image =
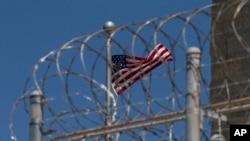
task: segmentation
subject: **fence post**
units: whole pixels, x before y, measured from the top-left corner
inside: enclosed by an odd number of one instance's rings
[[[42,92],[40,91],[33,91],[30,96],[30,112],[29,117],[30,115],[30,120],[29,127],[30,125],[29,134],[29,141],[42,141],[43,139],[42,131],[43,125],[43,107],[44,97]]]
[[[200,68],[199,70],[200,62],[200,55],[201,53],[199,48],[195,47],[191,47],[187,49],[186,55],[187,59],[186,74],[186,120],[186,141],[199,141],[200,139],[200,110],[199,108],[200,104],[199,100],[200,88]]]
[[[111,79],[112,67],[112,63],[111,52],[112,54],[111,45],[111,35],[112,33],[115,29],[115,25],[112,21],[108,21],[104,24],[103,28],[104,30],[108,35],[108,36],[106,44],[106,84],[107,88],[106,101],[106,125],[108,126],[112,124],[112,120],[111,99]],[[105,136],[106,140],[106,141],[110,141],[112,140],[110,134],[109,134]]]

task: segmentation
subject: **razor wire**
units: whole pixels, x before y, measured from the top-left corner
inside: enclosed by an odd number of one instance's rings
[[[126,92],[119,96],[112,92],[112,105],[111,109],[112,115],[112,124],[119,125],[138,121],[143,119],[148,121],[151,118],[178,112],[185,116],[181,112],[185,110],[185,99],[186,95],[185,88],[186,56],[186,49],[192,46],[200,47],[201,53],[201,60],[200,73],[201,85],[200,89],[201,103],[202,107],[209,107],[210,103],[209,99],[211,90],[223,91],[227,89],[227,95],[230,95],[230,86],[237,86],[243,83],[250,83],[250,78],[240,81],[229,80],[225,77],[224,84],[210,87],[211,77],[211,68],[220,64],[226,64],[236,60],[249,59],[248,43],[238,31],[236,23],[238,15],[243,7],[250,4],[245,0],[240,0],[229,3],[220,3],[212,4],[190,11],[184,11],[164,16],[160,16],[141,22],[135,23],[135,22],[117,26],[111,36],[112,54],[126,54],[145,57],[158,43],[162,43],[171,51],[174,61],[165,63],[151,72],[129,88]],[[109,36],[104,30],[100,30],[87,35],[74,38],[67,42],[61,47],[48,53],[39,60],[34,66],[31,74],[26,80],[23,92],[21,96],[13,105],[9,124],[12,140],[19,140],[23,138],[17,135],[20,129],[20,119],[26,119],[28,127],[29,109],[29,97],[33,90],[38,90],[43,92],[45,98],[44,103],[44,116],[43,127],[45,140],[51,140],[61,135],[65,135],[66,140],[67,134],[77,132],[82,130],[86,131],[105,127],[106,105],[105,97],[106,95],[106,43]],[[183,118],[176,115],[166,124],[157,124],[143,128],[136,128],[112,133],[111,135],[113,140],[148,140],[184,140],[185,131]],[[246,55],[233,58],[223,58],[219,51],[216,50],[218,46],[214,37],[217,33],[215,31],[217,20],[221,14],[233,7],[237,7],[233,12],[233,19],[230,27],[238,41],[240,47],[246,51]],[[210,129],[211,121],[208,119],[203,122],[201,130],[202,140],[209,140],[211,133]],[[211,63],[210,50],[210,45],[219,59]],[[97,140],[105,140],[104,135],[89,137],[84,139]],[[218,8],[217,17],[212,17],[211,9]],[[231,102],[231,97],[227,96],[227,100]],[[224,68],[224,72],[231,71]]]

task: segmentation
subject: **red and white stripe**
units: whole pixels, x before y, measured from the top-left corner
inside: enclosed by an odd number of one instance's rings
[[[172,57],[170,52],[169,52],[167,48],[165,48],[162,44],[158,44],[150,53],[146,58],[137,57],[133,56],[128,56],[126,59],[128,68],[127,68],[120,70],[113,75],[112,78],[112,84],[113,88],[119,96],[122,92],[123,92],[129,87],[148,73],[160,65],[165,61],[172,61]]]

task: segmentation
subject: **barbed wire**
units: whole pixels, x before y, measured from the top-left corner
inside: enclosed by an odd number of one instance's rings
[[[250,78],[239,80],[231,78],[227,75],[229,71],[227,66],[231,63],[244,60],[249,58],[249,44],[237,27],[238,16],[244,6],[249,6],[248,0],[241,0],[232,2],[211,4],[191,11],[185,11],[165,16],[156,17],[140,23],[129,23],[117,27],[111,36],[112,54],[128,54],[138,56],[145,56],[159,43],[163,43],[172,53],[174,61],[165,63],[144,77],[131,87],[123,94],[119,96],[112,92],[112,124],[128,123],[172,113],[185,111],[185,100],[186,95],[185,88],[186,56],[186,49],[192,46],[196,46],[200,48],[202,56],[200,69],[201,87],[201,106],[210,105],[210,92],[215,90],[219,94],[214,99],[224,94],[227,102],[232,100],[232,91],[231,86],[241,86],[241,84],[247,84],[242,91],[238,91],[239,95],[245,93],[249,87]],[[31,74],[26,80],[23,92],[21,96],[13,105],[9,124],[12,140],[17,140],[22,137],[16,136],[18,125],[16,118],[20,117],[29,118],[29,97],[32,91],[37,90],[42,91],[45,97],[43,110],[44,114],[43,129],[50,131],[54,131],[50,134],[44,135],[45,139],[51,140],[59,136],[64,134],[66,139],[67,134],[83,130],[87,131],[93,129],[97,129],[105,126],[105,118],[107,113],[105,97],[106,97],[106,64],[106,43],[109,36],[105,31],[101,30],[87,35],[74,38],[66,43],[58,49],[50,52],[39,60],[34,66]],[[172,120],[167,124],[158,124],[144,128],[140,128],[121,132],[116,132],[112,133],[112,139],[117,140],[125,139],[146,140],[147,138],[159,140],[184,140],[184,122],[176,122],[184,119],[175,115]],[[237,40],[237,46],[247,52],[243,55],[230,57],[225,58],[219,47],[217,36],[221,34],[216,31],[221,16],[231,9],[233,15],[230,21],[231,26],[226,28],[233,33]],[[220,66],[225,68],[216,75],[221,75],[223,83],[219,83],[216,85],[210,85],[211,81],[211,68]],[[209,140],[211,133],[211,120],[205,120],[203,124],[202,135],[202,140]],[[88,137],[94,140],[105,140],[104,136]],[[217,9],[217,14],[211,13],[212,9]],[[209,51],[214,53],[210,56]]]

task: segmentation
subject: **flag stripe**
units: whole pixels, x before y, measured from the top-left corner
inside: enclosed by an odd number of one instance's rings
[[[138,80],[140,79],[148,73],[163,63],[162,62],[161,60],[157,60],[161,57],[157,57],[159,58],[155,58],[156,60],[153,62],[145,64],[141,67],[137,68],[133,70],[134,69],[126,71],[125,72],[123,75],[123,72],[117,76],[120,77],[126,74],[126,77],[121,77],[123,78],[118,80],[121,80],[115,83],[122,84],[120,85],[116,85],[115,84],[114,89],[116,89],[118,94],[122,93],[124,90],[133,84]],[[169,58],[170,54],[169,54],[163,59],[168,58]],[[163,57],[165,56],[160,56]]]
[[[163,48],[165,47],[161,44],[160,44],[155,48],[154,49],[149,55],[148,54],[147,60],[151,60],[155,59],[155,56],[156,58],[159,53],[160,51],[161,53],[161,49],[165,50],[167,48]]]
[[[137,67],[137,69],[131,69],[133,70],[126,69],[125,71],[121,71],[121,73],[119,73],[118,78],[120,77],[122,78],[118,80],[117,84],[121,84],[122,85],[117,85],[113,87],[119,92],[117,93],[122,93],[119,90],[119,89],[124,90],[124,88],[126,88],[130,86],[136,81],[138,80],[146,74],[158,66],[162,63],[161,60],[154,60],[157,61],[153,64],[152,65],[153,61],[150,61],[150,65],[149,63],[143,64],[143,66],[141,67]],[[154,59],[158,59],[160,58],[158,55],[158,58],[154,58]],[[121,77],[122,75],[127,76],[125,77]],[[163,57],[162,55],[161,57]],[[169,54],[168,55],[169,57]]]
[[[139,57],[135,56],[127,56],[126,59],[126,66],[129,68],[123,68],[113,74],[112,79],[112,85],[117,94],[119,95],[123,92],[129,87],[148,73],[160,65],[165,61],[172,61],[171,53],[161,44],[158,44],[150,53],[146,58]]]
[[[122,91],[125,87],[126,88],[130,86],[145,75],[158,66],[163,62],[157,61],[155,62],[154,63],[149,65],[149,64],[145,66],[142,70],[143,71],[137,71],[137,70],[133,73],[128,76],[126,76],[130,79],[125,78],[121,80],[123,81],[117,82],[121,84],[122,85],[117,85],[113,87],[118,91],[118,94],[123,92],[118,90],[122,88]]]
[[[119,71],[113,75],[117,78],[116,74],[117,75],[119,76],[121,75],[123,76],[118,78],[120,79],[116,80],[116,82],[120,83],[124,82],[124,80],[130,79],[128,78],[130,77],[139,71],[141,71],[142,70],[143,72],[143,69],[155,61],[160,60],[165,60],[164,55],[165,56],[171,55],[170,54],[169,52],[165,52],[166,53],[165,55],[163,54],[162,56],[158,56],[158,58],[153,59],[155,60],[150,60],[149,62],[149,60],[146,62],[142,62],[144,63],[139,65],[141,66],[137,66],[135,69],[131,68],[127,68],[123,70],[125,71]],[[164,59],[160,59],[163,58],[164,58]],[[114,81],[113,79],[112,82]],[[163,52],[165,51],[161,51]],[[123,81],[121,81],[122,79]]]
[[[140,79],[145,75],[155,68],[161,64],[162,63],[158,61],[158,63],[157,61],[154,65],[150,67],[146,67],[143,72],[139,72],[139,74],[135,75],[132,76],[134,77],[131,77],[129,81],[120,82],[123,84],[120,86],[116,86],[114,87],[116,90],[118,94],[119,95],[130,86],[136,82],[136,81]],[[117,88],[120,87],[119,89]]]
[[[133,56],[127,56],[126,60],[127,62],[128,68],[129,66],[132,67],[135,65],[141,64],[145,59],[145,58]]]

